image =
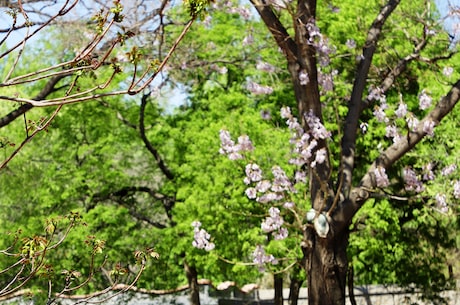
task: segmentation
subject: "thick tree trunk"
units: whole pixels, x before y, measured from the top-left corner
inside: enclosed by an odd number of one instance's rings
[[[283,305],[283,275],[281,274],[274,274],[274,289],[275,287],[274,305]]]
[[[345,305],[346,278],[347,272],[347,256],[346,251],[348,243],[348,230],[343,230],[347,232],[337,232],[333,238],[320,238],[314,233],[312,246],[306,268],[308,271],[308,295],[309,305]]]
[[[187,261],[185,259],[184,261],[184,267],[186,274],[189,286],[190,291],[190,295],[191,305],[200,305],[199,289],[197,272],[195,267],[188,265]]]

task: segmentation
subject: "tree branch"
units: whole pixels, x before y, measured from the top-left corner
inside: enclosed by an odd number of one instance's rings
[[[340,207],[340,212],[336,214],[340,226],[346,226],[365,201],[370,197],[369,192],[377,187],[374,171],[378,166],[388,169],[409,151],[427,135],[423,129],[425,122],[433,121],[437,127],[445,116],[451,112],[458,103],[460,96],[460,79],[452,87],[448,94],[441,99],[437,104],[434,109],[427,114],[424,119],[420,121],[416,129],[408,133],[406,137],[401,138],[401,140],[393,144],[384,151],[380,155],[372,164],[361,180],[360,185],[352,189],[349,197]]]
[[[251,2],[272,34],[276,42],[281,49],[285,54],[289,61],[295,61],[297,54],[297,46],[293,39],[291,38],[286,29],[282,24],[279,19],[274,13],[270,5],[266,4],[263,0],[251,0]]]
[[[158,151],[154,147],[151,142],[147,138],[145,132],[145,110],[148,100],[149,94],[144,94],[141,99],[140,111],[139,118],[139,132],[140,136],[146,147],[149,151],[154,157],[160,169],[166,177],[170,180],[174,180],[174,174],[170,170],[165,164]]]
[[[115,191],[107,194],[103,193],[95,194],[91,200],[95,203],[107,200],[112,200],[122,205],[126,204],[124,198],[131,196],[138,192],[146,193],[156,200],[161,202],[170,221],[172,217],[171,211],[174,206],[175,202],[175,198],[164,195],[155,191],[148,187],[138,186],[127,186]],[[130,208],[129,210],[131,215],[136,219],[144,221],[153,226],[161,229],[166,228],[166,225],[156,222]],[[91,209],[95,206],[93,205],[86,209]]]
[[[42,89],[32,100],[38,101],[43,100],[50,94],[54,92],[56,84],[62,79],[67,76],[72,74],[63,74],[52,77],[48,81]],[[8,114],[0,119],[0,128],[1,128],[9,124],[17,118],[28,111],[34,107],[32,104],[23,104],[18,108],[12,111]]]
[[[363,52],[363,57],[358,66],[351,97],[348,107],[348,111],[344,126],[344,132],[342,140],[341,176],[342,184],[342,190],[337,191],[341,191],[344,198],[348,197],[352,182],[352,177],[354,165],[356,138],[359,118],[362,107],[362,98],[373,56],[376,50],[378,41],[384,24],[387,19],[400,2],[399,0],[390,0],[381,10],[379,14],[374,21],[369,30]]]

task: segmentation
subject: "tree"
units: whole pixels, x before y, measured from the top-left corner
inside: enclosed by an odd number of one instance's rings
[[[390,191],[414,198],[408,201],[417,205],[424,201],[430,202],[431,198],[415,195],[418,184],[409,167],[402,176],[399,169],[412,163],[411,151],[448,113],[453,111],[458,99],[458,82],[454,84],[448,94],[435,106],[428,106],[430,99],[429,93],[435,98],[444,94],[445,86],[439,89],[433,87],[433,77],[444,78],[436,71],[446,67],[444,63],[455,58],[455,49],[448,36],[436,25],[437,17],[429,5],[407,6],[396,1],[385,3],[361,3],[357,6],[340,5],[340,11],[330,3],[318,4],[314,1],[299,1],[295,3],[266,3],[251,1],[287,60],[287,71],[292,80],[297,104],[290,114],[285,110],[281,122],[287,119],[295,126],[296,113],[302,127],[295,130],[297,136],[306,135],[313,137],[313,132],[324,131],[323,124],[332,131],[331,136],[326,132],[316,139],[316,144],[297,142],[314,148],[308,152],[313,156],[303,161],[302,168],[308,172],[309,181],[303,188],[309,199],[304,206],[311,206],[310,221],[319,225],[306,225],[302,247],[298,248],[303,266],[309,278],[310,304],[343,304],[348,263],[346,252],[350,225],[354,217],[359,225],[358,211],[364,212],[364,203],[376,205],[369,210],[376,213],[394,197],[384,193]],[[190,227],[186,200],[199,202],[200,191],[188,185],[165,183],[165,190],[171,190],[167,197],[184,199],[172,211],[179,223],[175,229],[181,237]],[[143,140],[165,177],[172,176],[161,155],[168,161],[168,152],[174,151],[170,140],[162,130],[153,142],[144,132]],[[390,134],[396,141],[380,152],[376,145],[385,138],[382,127],[378,129],[378,121],[397,113],[396,104],[407,106],[414,114],[400,117],[394,126],[400,127],[399,132]],[[145,188],[124,188],[115,191],[103,188],[93,199],[118,201],[126,204],[140,192],[153,193]],[[198,81],[199,89],[212,96],[222,83],[231,92],[231,82],[241,81],[238,69],[231,69],[227,76],[215,77],[214,82]],[[173,167],[184,175],[179,178],[208,186],[212,183],[199,174],[190,175],[197,167]],[[216,105],[198,97],[190,108],[203,106],[204,111]],[[133,48],[128,51],[133,67],[127,69],[134,72],[140,53]],[[198,17],[197,8],[202,8],[206,3],[189,1],[191,17]],[[340,61],[341,56],[333,56],[326,34],[336,46],[337,55],[342,51],[349,60]],[[192,252],[192,267],[208,268],[203,258],[196,258]],[[345,35],[350,32],[347,26],[358,32],[368,27],[367,36],[362,33],[352,40]],[[248,82],[250,91],[267,92],[271,89]],[[223,195],[234,197],[243,192],[241,184]],[[422,71],[430,71],[430,77],[423,83],[415,78]],[[352,53],[347,47],[354,43],[363,46],[363,52]],[[152,143],[162,137],[167,144],[158,151]],[[363,16],[357,24],[351,25],[348,18],[359,14]],[[364,134],[359,128],[360,123],[368,123],[368,132]],[[233,94],[226,102],[236,107],[235,98],[239,95]],[[177,164],[181,165],[190,155],[179,155]],[[194,216],[202,216],[199,205],[194,205]],[[191,126],[184,123],[185,117],[177,130],[182,131]],[[419,124],[412,125],[415,118],[427,114]],[[141,109],[147,105],[148,94],[141,99]],[[211,218],[203,220],[205,228],[213,222]],[[121,122],[130,123],[129,117],[121,115]],[[12,91],[7,100],[18,100]],[[91,95],[87,98],[103,98],[104,95]],[[177,141],[178,151],[186,145]],[[215,165],[215,161],[194,164]],[[222,229],[216,224],[213,234]],[[206,114],[197,112],[197,120]],[[225,187],[218,175],[215,180]],[[391,186],[387,178],[387,173],[392,177]],[[82,88],[93,88],[86,84],[81,84]],[[448,197],[454,199],[459,190]],[[182,240],[178,248],[189,242]],[[370,11],[377,16],[373,21]],[[401,22],[409,24],[402,29]],[[430,92],[419,90],[428,87]],[[358,55],[358,65],[353,59]],[[212,126],[211,130],[217,131],[218,127]],[[68,65],[79,63],[71,60]],[[120,93],[135,93],[130,90]],[[157,131],[149,131],[151,136]],[[422,163],[414,165],[421,168]],[[401,94],[403,103],[399,103]],[[36,103],[20,99],[27,103]],[[248,13],[243,10],[235,12]]]
[[[407,7],[397,1],[389,1],[373,8],[378,8],[375,19],[369,26],[354,74],[349,97],[343,97],[342,107],[346,108],[343,124],[339,124],[338,131],[330,141],[328,136],[321,135],[314,139],[318,142],[310,152],[313,157],[308,159],[306,168],[309,179],[309,195],[314,215],[312,221],[317,221],[321,218],[327,226],[323,227],[307,226],[304,238],[303,251],[306,263],[304,267],[308,274],[309,304],[343,304],[345,300],[346,277],[348,264],[346,252],[349,235],[349,227],[353,218],[367,200],[379,194],[379,190],[386,187],[390,184],[386,174],[426,136],[432,134],[431,127],[438,125],[445,116],[453,110],[458,101],[460,82],[454,83],[448,92],[434,107],[430,108],[418,125],[409,127],[406,133],[385,148],[369,165],[367,171],[357,177],[355,167],[360,154],[357,150],[360,120],[365,117],[366,111],[378,98],[384,104],[383,97],[397,91],[396,80],[409,70],[411,65],[419,65],[428,67],[453,56],[453,49],[449,49],[450,43],[446,34],[438,40],[432,32],[440,29],[431,26],[436,20],[429,5],[418,8],[418,15],[412,15],[410,22],[419,21],[421,26],[417,36],[410,36],[414,41],[411,49],[400,50],[405,54],[388,61],[389,67],[381,68],[375,60],[377,45],[392,29],[384,26],[392,21],[390,17],[398,14],[397,7],[401,6],[400,13],[408,14]],[[297,109],[304,133],[310,134],[322,126],[324,109],[321,105],[325,100],[319,92],[327,90],[326,83],[320,83],[329,75],[319,72],[319,67],[328,66],[329,54],[333,51],[320,31],[322,25],[327,25],[328,19],[322,19],[320,13],[325,13],[325,5],[318,7],[316,1],[299,1],[295,3],[268,3],[257,1],[251,1],[285,56],[288,70],[291,76],[297,103]],[[428,54],[432,57],[425,58],[424,51],[430,50],[430,42],[439,42],[444,39],[445,43],[439,54]],[[340,155],[333,155],[329,146],[340,141]],[[293,121],[294,117],[290,114],[285,114],[286,119]],[[319,160],[314,167],[309,166],[315,159]],[[365,90],[370,88],[370,94],[366,95]],[[318,159],[318,152],[322,154],[323,158]],[[339,10],[331,5],[330,10]],[[332,162],[336,158],[341,162]],[[423,91],[419,98],[424,98]]]

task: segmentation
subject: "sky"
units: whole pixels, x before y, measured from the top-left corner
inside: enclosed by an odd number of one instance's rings
[[[441,16],[447,15],[449,5],[460,6],[460,0],[435,0],[436,5],[440,11]],[[16,31],[10,36],[6,42],[7,47],[11,47],[20,42],[26,33],[26,30],[19,30],[21,31]],[[8,28],[12,20],[7,14],[7,8],[0,8],[0,30]],[[170,98],[167,98],[174,104],[180,105],[185,102],[186,96],[182,90],[175,90]],[[460,19],[450,18],[445,20],[445,28],[451,33],[455,23],[460,23]],[[45,12],[51,13],[57,11],[60,7],[57,5],[51,5],[47,7],[40,3],[36,7],[44,7]],[[81,15],[87,15],[87,9],[81,5],[76,8],[76,13],[72,16]],[[19,14],[18,20],[18,24],[22,24],[24,20]],[[29,43],[41,37],[37,35],[30,39]],[[4,33],[0,33],[0,40],[4,37]],[[43,3],[51,3],[45,1]],[[122,3],[129,0],[122,1]],[[458,41],[460,37],[457,37]],[[460,34],[456,35],[460,36]]]

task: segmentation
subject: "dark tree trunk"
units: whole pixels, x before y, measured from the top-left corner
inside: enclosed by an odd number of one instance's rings
[[[348,230],[343,230],[344,232],[337,232],[333,238],[320,238],[315,234],[313,238],[312,247],[309,254],[309,259],[306,268],[308,271],[308,300],[309,305],[345,305],[346,278],[347,274],[347,256],[346,251],[348,243]]]
[[[289,299],[289,305],[297,305],[298,303],[299,296],[300,290],[303,280],[299,279],[297,270],[294,270],[294,273],[291,275],[290,280]]]
[[[274,305],[283,305],[283,275],[281,274],[274,274],[274,289],[275,287]]]
[[[200,305],[199,289],[197,271],[195,267],[188,265],[188,264],[185,259],[184,262],[184,267],[186,274],[189,286],[190,291],[190,295],[191,305]]]

